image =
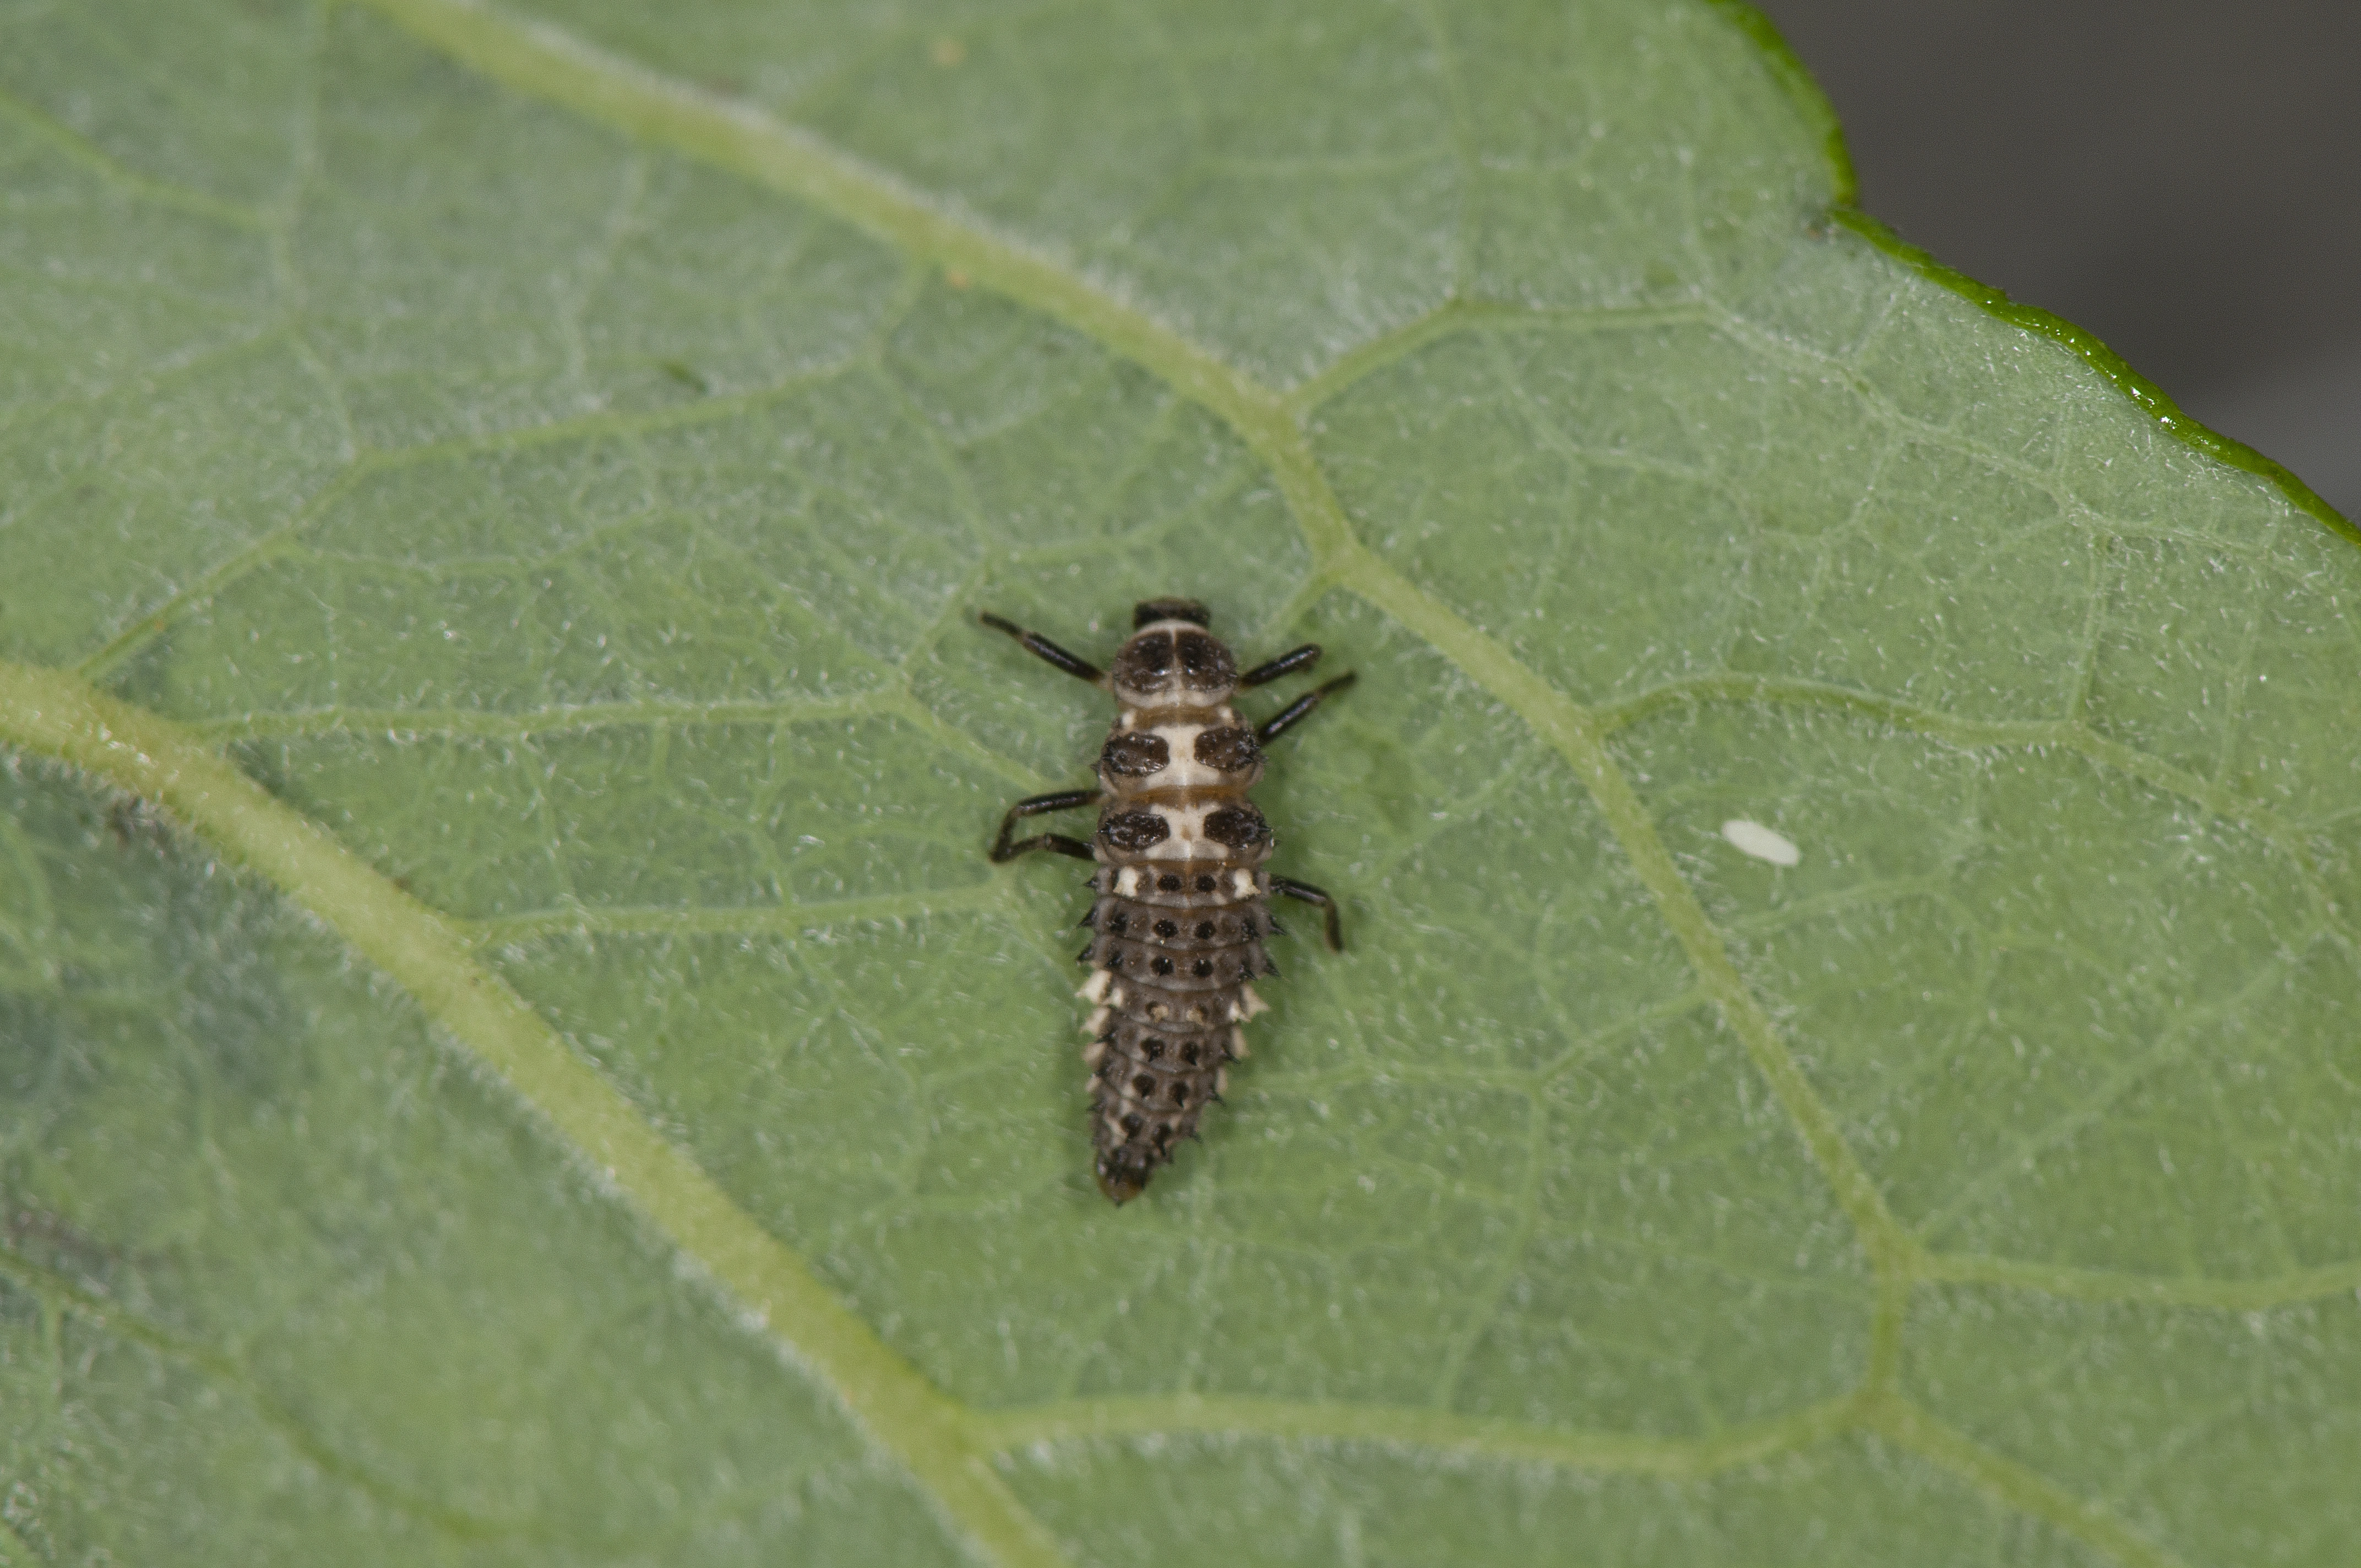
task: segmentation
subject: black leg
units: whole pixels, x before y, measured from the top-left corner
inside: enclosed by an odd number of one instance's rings
[[[1043,834],[1008,845],[1005,852],[993,856],[995,862],[1005,861],[1035,850],[1047,850],[1081,860],[1095,861],[1095,852],[1090,844],[1064,835]]]
[[[980,615],[981,624],[1007,633],[1029,651],[1063,672],[1101,686],[1106,685],[1106,678],[1103,671],[1039,635],[1018,627],[1002,618],[986,612]]]
[[[1094,805],[1102,798],[1100,790],[1093,788],[1060,792],[1022,799],[1008,809],[988,858],[996,864],[1033,850],[1044,849],[1082,859],[1095,859],[1090,845],[1060,835],[1044,835],[1012,844],[1010,836],[1016,824],[1025,817]]]
[[[1332,950],[1341,952],[1343,948],[1338,905],[1333,896],[1322,889],[1286,878],[1274,875],[1269,879],[1273,894],[1308,903],[1323,909],[1325,922],[1325,941]]]
[[[1317,643],[1307,643],[1270,660],[1246,672],[1239,677],[1240,689],[1250,689],[1316,663],[1323,652]]]
[[[1267,746],[1270,741],[1307,716],[1331,694],[1353,684],[1356,678],[1355,674],[1347,673],[1301,696],[1279,713],[1262,725],[1257,732],[1258,743]]]

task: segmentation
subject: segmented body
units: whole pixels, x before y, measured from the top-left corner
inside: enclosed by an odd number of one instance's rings
[[[1096,765],[1105,800],[1092,846],[1101,868],[1091,880],[1097,897],[1087,922],[1095,934],[1081,957],[1093,968],[1080,993],[1097,1005],[1088,1020],[1093,1139],[1099,1184],[1117,1202],[1136,1194],[1225,1087],[1225,1064],[1246,1054],[1242,1025],[1265,1006],[1249,982],[1274,970],[1261,940],[1274,929],[1267,905],[1274,833],[1246,795],[1264,769],[1256,734],[1229,705],[1238,675],[1228,649],[1195,624],[1177,620],[1152,622],[1127,641],[1109,674],[1121,709]]]
[[[1226,1065],[1246,1053],[1242,1025],[1264,1007],[1250,981],[1275,970],[1262,939],[1279,931],[1267,906],[1273,894],[1301,900],[1323,911],[1326,945],[1343,951],[1336,901],[1320,887],[1265,872],[1275,837],[1246,795],[1263,773],[1263,748],[1355,679],[1349,672],[1301,695],[1257,727],[1245,722],[1231,703],[1236,694],[1313,667],[1323,652],[1308,642],[1240,674],[1228,649],[1206,630],[1210,611],[1199,601],[1178,598],[1146,600],[1134,608],[1134,631],[1105,672],[1046,639],[988,612],[979,618],[1057,668],[1113,694],[1120,709],[1097,762],[1098,787],[1036,795],[1009,806],[989,856],[997,864],[1039,850],[1095,861],[1093,908],[1082,922],[1095,933],[1079,958],[1093,969],[1080,993],[1095,1005],[1086,1024],[1096,1180],[1117,1204],[1137,1196],[1224,1089]],[[1095,805],[1103,809],[1090,843],[1052,832],[1013,838],[1021,820]]]

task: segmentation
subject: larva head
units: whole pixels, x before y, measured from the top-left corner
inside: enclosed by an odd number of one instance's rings
[[[1135,607],[1135,630],[1144,629],[1155,622],[1165,620],[1181,620],[1204,628],[1210,625],[1210,611],[1202,602],[1181,598],[1163,598],[1138,602]]]
[[[1211,613],[1199,602],[1178,598],[1143,601],[1135,609],[1136,632],[1115,655],[1110,673],[1116,698],[1131,706],[1214,706],[1227,701],[1237,688],[1235,662],[1224,645],[1204,630]]]

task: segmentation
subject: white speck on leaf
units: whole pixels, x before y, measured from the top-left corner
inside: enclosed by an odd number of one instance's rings
[[[1795,842],[1772,828],[1748,819],[1730,819],[1721,825],[1720,833],[1724,839],[1745,854],[1780,867],[1793,867],[1801,861],[1800,850]]]

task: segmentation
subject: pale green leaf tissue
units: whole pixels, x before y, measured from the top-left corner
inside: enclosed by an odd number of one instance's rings
[[[2271,466],[2192,427],[2092,344],[1941,273],[1852,216],[1824,110],[1752,15],[1696,0],[1085,5],[10,0],[0,25],[0,1563],[1603,1565],[2339,1564],[2361,1534],[2360,556],[2350,530]],[[1317,638],[1359,685],[1279,746],[1265,799],[1286,870],[1345,895],[1349,952],[1295,938],[1229,1102],[1141,1201],[1116,1212],[1089,1179],[1072,964],[1077,867],[982,858],[1005,801],[1082,780],[1104,700],[973,623],[987,607],[1103,654],[1140,596],[1194,593],[1250,656]]]

